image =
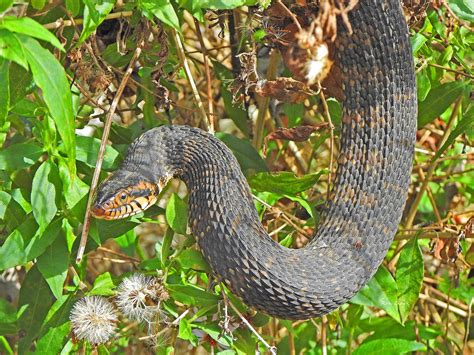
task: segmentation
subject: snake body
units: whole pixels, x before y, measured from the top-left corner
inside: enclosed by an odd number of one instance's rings
[[[341,71],[343,98],[343,121],[336,179],[320,223],[311,241],[302,249],[288,249],[273,241],[262,226],[255,208],[249,187],[234,156],[222,142],[201,130],[185,126],[164,126],[147,131],[131,145],[121,168],[100,187],[93,213],[100,217],[109,216],[119,193],[126,190],[130,204],[143,206],[143,202],[134,202],[129,187],[138,184],[161,187],[170,177],[180,178],[187,184],[189,195],[189,225],[205,258],[216,275],[247,304],[270,315],[288,319],[306,319],[326,314],[347,301],[371,278],[382,261],[393,239],[405,203],[411,170],[416,128],[416,94],[414,70],[408,32],[399,2],[394,0],[360,0],[356,8],[348,14],[353,31],[352,35],[340,27],[335,45],[335,60]],[[147,193],[155,197],[156,193],[151,186]]]

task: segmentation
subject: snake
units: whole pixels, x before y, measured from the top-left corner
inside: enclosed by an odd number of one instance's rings
[[[417,110],[415,72],[408,30],[400,2],[395,0],[360,0],[348,16],[352,31],[340,25],[334,45],[335,64],[340,68],[343,110],[337,167],[332,188],[320,216],[320,220],[311,239],[304,247],[296,249],[284,247],[270,237],[260,221],[249,186],[237,160],[227,146],[212,135],[200,129],[182,125],[164,125],[150,129],[137,138],[129,147],[122,164],[98,189],[92,210],[94,217],[112,220],[131,216],[147,209],[157,201],[159,194],[170,179],[177,178],[186,183],[188,194],[188,225],[203,255],[216,277],[247,305],[268,315],[284,319],[307,319],[328,314],[350,300],[373,276],[387,254],[401,219],[408,192],[415,144]]]

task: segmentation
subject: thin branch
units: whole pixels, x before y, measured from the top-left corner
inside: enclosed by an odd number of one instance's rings
[[[453,72],[460,75],[465,76],[471,79],[474,79],[474,75],[469,74],[459,70],[453,69],[449,67],[445,67],[434,63],[428,63],[428,65],[434,67],[442,69],[448,71]]]
[[[199,22],[194,18],[194,22],[198,39],[201,47],[204,63],[205,72],[206,76],[207,89],[208,103],[208,110],[210,118],[210,128],[213,133],[215,131],[214,118],[213,98],[212,89],[212,80],[211,76],[208,56],[208,52],[206,47],[204,41],[200,28]]]
[[[87,205],[80,243],[76,259],[76,263],[81,263],[84,253],[90,226],[90,213],[99,178],[104,157],[113,116],[116,110],[121,97],[130,76],[131,76],[135,63],[140,55],[145,41],[142,40],[137,47],[125,73],[125,74],[118,88],[109,110],[104,126],[104,128],[96,164],[91,184]]]
[[[275,355],[277,354],[276,349],[275,347],[269,345],[263,338],[253,327],[248,321],[233,304],[225,295],[225,300],[239,317],[241,320],[248,328],[260,341],[270,352],[271,354]]]
[[[264,124],[270,102],[270,97],[263,97],[258,100],[258,113],[255,127],[255,131],[253,143],[255,148],[259,150],[262,145],[263,141],[264,131]],[[276,76],[278,65],[279,58],[278,51],[272,50],[269,60],[267,71],[266,80],[273,80]]]
[[[206,113],[196,85],[189,66],[184,50],[184,48],[179,35],[175,30],[172,30],[176,44],[177,53],[183,67],[186,73],[187,78],[193,92],[194,98],[201,114],[201,118],[204,122],[206,126],[207,131],[212,134],[214,134],[214,127],[212,126]]]
[[[43,25],[44,28],[49,29],[57,29],[61,27],[69,27],[83,24],[84,19],[80,19],[68,20],[59,19],[54,22],[46,24]],[[110,14],[106,16],[104,20],[108,20],[127,17],[131,17],[133,15],[133,11],[125,11],[121,12],[111,13]]]
[[[329,125],[330,135],[330,158],[329,167],[328,180],[327,197],[328,201],[329,199],[331,188],[333,170],[333,166],[334,144],[334,128],[335,128],[332,122],[327,103],[323,90],[319,90],[320,92],[320,96],[323,106],[325,115],[327,119]]]
[[[300,32],[302,32],[303,31],[301,26],[295,14],[291,12],[288,8],[281,0],[277,0],[276,2],[290,17]]]
[[[468,314],[469,313],[459,308],[442,301],[439,300],[426,295],[422,293],[419,294],[419,299],[428,301],[436,306],[449,310],[458,315],[462,317],[467,318]]]
[[[432,159],[429,167],[426,174],[426,178],[424,179],[416,196],[413,202],[410,207],[405,224],[405,228],[410,228],[413,224],[419,204],[424,193],[430,181],[438,162],[436,159]],[[438,149],[441,148],[444,143],[447,139],[450,133],[456,116],[457,116],[458,112],[461,102],[461,96],[456,101],[450,118],[447,126],[444,132],[444,134],[438,145]]]

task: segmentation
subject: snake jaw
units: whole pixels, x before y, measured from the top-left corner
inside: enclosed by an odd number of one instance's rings
[[[95,218],[109,220],[123,219],[137,214],[144,211],[157,202],[158,195],[163,186],[161,184],[155,185],[157,184],[141,181],[139,183],[119,190],[115,193],[107,200],[101,203],[96,202],[91,211],[92,214]]]

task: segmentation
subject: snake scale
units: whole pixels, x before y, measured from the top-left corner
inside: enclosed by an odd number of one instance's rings
[[[93,212],[96,217],[109,219],[120,218],[134,214],[150,206],[165,183],[174,176],[186,183],[189,194],[189,225],[205,258],[218,278],[247,304],[270,315],[287,319],[306,319],[326,314],[347,301],[370,279],[381,263],[393,239],[406,200],[415,142],[417,102],[413,61],[407,28],[399,0],[360,0],[356,8],[349,13],[352,35],[340,25],[335,45],[335,62],[340,69],[344,96],[340,152],[334,186],[312,240],[302,249],[289,249],[273,241],[263,227],[256,212],[249,187],[236,159],[222,142],[201,130],[185,126],[163,126],[146,131],[130,146],[122,166],[99,188]]]

